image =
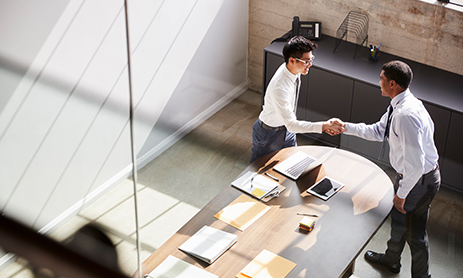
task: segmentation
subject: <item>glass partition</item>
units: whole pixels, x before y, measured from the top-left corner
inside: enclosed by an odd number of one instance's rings
[[[45,0],[41,1],[3,1],[0,5],[0,87],[0,206],[1,214],[65,246],[78,246],[81,233],[111,244],[118,256],[118,266],[124,274],[130,276],[138,269],[139,261],[147,257],[202,206],[182,199],[167,188],[173,177],[161,176],[155,181],[145,175],[140,178],[135,196],[132,177],[132,153],[135,154],[138,169],[142,169],[186,134],[244,91],[246,84],[247,23],[248,1],[213,0],[144,1],[111,1]],[[37,265],[32,266],[28,258],[19,258],[3,249],[0,253],[0,273],[9,277],[34,277],[33,269],[47,272]],[[135,197],[138,203],[140,231],[136,228]],[[170,213],[175,213],[177,221],[173,224]],[[137,232],[141,243],[137,249]]]

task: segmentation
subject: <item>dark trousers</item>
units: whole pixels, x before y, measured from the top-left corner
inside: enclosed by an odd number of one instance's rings
[[[296,135],[288,131],[285,127],[279,128],[274,128],[266,127],[264,123],[258,119],[253,125],[252,136],[252,156],[250,162],[251,163],[257,159],[267,154],[284,148],[296,146],[297,144],[296,139]]]
[[[439,189],[441,181],[439,167],[427,174],[423,175],[407,196],[404,207],[407,213],[403,214],[393,207],[391,213],[391,236],[387,244],[387,249],[384,259],[389,262],[394,263],[399,263],[406,241],[410,247],[412,259],[412,278],[430,277],[429,270],[429,248],[427,232],[427,223],[430,205],[432,201]],[[397,175],[394,187],[396,193],[402,176]]]

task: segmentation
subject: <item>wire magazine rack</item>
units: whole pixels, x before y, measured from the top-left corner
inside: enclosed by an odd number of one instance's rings
[[[344,38],[347,42],[347,37],[348,33],[354,34],[355,38],[356,45],[353,58],[355,58],[364,42],[367,47],[368,43],[368,37],[369,19],[367,15],[358,11],[350,11],[338,29],[336,35],[335,46],[333,52],[333,54],[341,43]]]

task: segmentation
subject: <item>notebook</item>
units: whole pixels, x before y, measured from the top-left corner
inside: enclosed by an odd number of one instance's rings
[[[209,226],[204,226],[180,246],[179,249],[184,252],[191,255],[196,257],[210,264],[212,263],[220,256],[232,246],[237,240],[237,235],[222,231]]]
[[[332,149],[319,158],[315,158],[304,152],[299,151],[275,166],[273,169],[286,176],[294,180],[298,179],[302,174],[302,173],[310,171],[317,167],[326,161],[326,160],[333,152],[336,148],[332,148]]]
[[[270,207],[260,202],[259,201],[244,194],[242,194],[219,212],[214,215],[214,217],[242,231],[243,231],[252,224],[270,209]]]
[[[161,264],[145,277],[154,278],[190,278],[194,277],[209,278],[218,278],[218,276],[214,274],[208,272],[198,267],[194,266],[175,257],[170,254]]]
[[[232,182],[232,186],[239,189],[252,196],[260,200],[268,195],[278,188],[279,184],[269,178],[265,177],[254,172],[248,171],[248,172]]]
[[[247,265],[239,273],[234,276],[237,278],[283,278],[287,276],[293,269],[296,265],[296,263],[290,261],[280,256],[269,251],[265,249],[260,253]]]

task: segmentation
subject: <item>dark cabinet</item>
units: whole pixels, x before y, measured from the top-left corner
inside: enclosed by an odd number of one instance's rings
[[[435,144],[438,151],[439,157],[439,163],[442,169],[443,165],[443,159],[446,148],[449,125],[451,115],[451,111],[436,106],[428,103],[427,102],[423,102],[433,121],[435,126],[434,137]]]
[[[297,119],[300,120],[308,120],[306,116],[308,112],[308,108],[307,104],[308,100],[308,75],[303,76],[302,74],[301,77],[301,84],[300,91],[296,113]]]
[[[306,111],[305,119],[312,122],[319,121],[325,121],[331,118],[336,117],[342,119],[351,119],[351,114],[352,90],[354,82],[353,80],[319,69],[313,66],[308,73],[308,85]],[[325,133],[321,134],[310,134],[310,136],[329,142],[336,145],[340,145],[341,136],[331,136]]]
[[[384,97],[381,94],[380,86],[375,86],[356,81],[354,87],[352,105],[352,118],[348,121],[355,123],[359,123],[372,124],[380,120],[381,116],[386,112],[390,102],[390,98]],[[371,159],[378,159],[382,145],[382,142],[368,141],[355,136],[342,135],[342,142],[341,146],[353,151],[367,156]],[[389,162],[387,148],[385,154],[381,160],[385,162]]]
[[[264,93],[266,89],[268,84],[276,71],[282,64],[284,60],[283,56],[279,55],[276,55],[272,53],[267,53],[267,54],[264,60],[265,65],[264,67],[263,82],[264,80],[263,87],[263,88]]]
[[[450,122],[445,152],[443,159],[443,163],[441,171],[442,179],[442,183],[450,185],[456,189],[463,190],[463,184],[462,180],[463,174],[463,149],[462,145],[463,139],[463,114],[452,112]]]

